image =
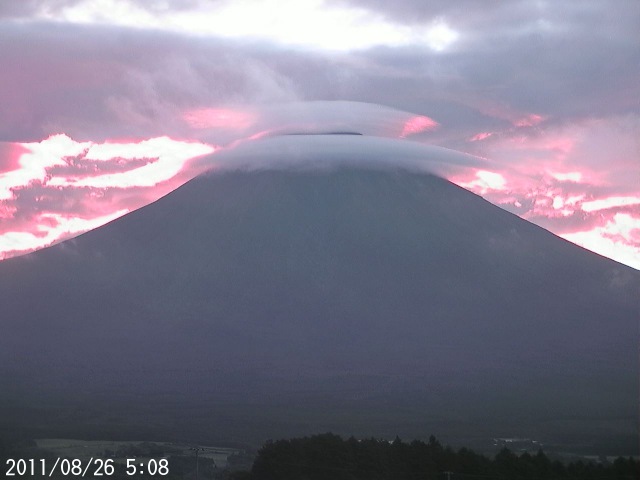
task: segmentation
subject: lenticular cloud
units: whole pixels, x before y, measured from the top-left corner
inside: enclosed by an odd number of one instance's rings
[[[291,134],[346,133],[359,133],[363,135],[392,138],[407,138],[413,135],[432,130],[438,127],[438,123],[432,118],[403,111],[376,104],[346,101],[312,101],[248,107],[214,106],[189,110],[183,113],[183,121],[195,130],[194,135],[210,143],[223,144],[245,139],[256,139],[268,136]]]
[[[0,259],[36,250],[92,229],[153,201],[209,168],[239,167],[253,160],[255,167],[276,165],[276,159],[287,158],[302,162],[324,157],[328,161],[336,158],[360,160],[367,155],[379,162],[383,154],[408,163],[417,162],[426,152],[417,145],[395,145],[375,138],[353,141],[292,138],[289,134],[357,133],[374,137],[404,138],[436,128],[438,124],[431,118],[373,104],[337,101],[319,101],[257,106],[228,106],[206,105],[183,112],[181,116],[188,133],[186,141],[164,136],[138,140],[77,141],[62,133],[55,134],[38,142],[0,144]],[[217,151],[225,153],[218,160]]]
[[[372,167],[392,168],[396,167],[446,176],[470,167],[478,168],[487,166],[488,162],[480,158],[445,148],[408,141],[386,138],[359,135],[329,134],[295,134],[270,137],[251,142],[244,142],[229,149],[222,149],[211,155],[200,158],[201,164],[210,166],[215,170],[227,170],[242,169],[253,170],[277,168],[312,169],[320,169],[336,167],[344,165],[356,165]]]

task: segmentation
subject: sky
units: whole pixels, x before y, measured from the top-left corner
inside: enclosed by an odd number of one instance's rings
[[[640,3],[635,0],[562,2],[538,0],[486,1],[366,0],[27,0],[0,4],[0,259],[23,254],[89,230],[151,202],[209,168],[235,148],[259,156],[261,149],[281,148],[274,134],[354,131],[375,137],[365,141],[379,152],[398,149],[418,162],[421,154],[451,160],[452,165],[428,163],[435,172],[499,206],[589,249],[640,270],[640,35]]]

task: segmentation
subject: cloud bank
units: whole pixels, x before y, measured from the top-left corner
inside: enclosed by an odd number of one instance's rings
[[[82,145],[137,144],[159,138],[216,148],[222,153],[243,140],[297,132],[354,131],[448,148],[486,159],[487,163],[448,173],[448,178],[482,195],[493,202],[568,239],[640,269],[640,213],[637,202],[640,182],[640,51],[637,47],[638,2],[584,1],[579,4],[523,0],[487,3],[402,0],[395,2],[348,0],[301,0],[288,6],[281,3],[184,0],[153,2],[133,0],[50,0],[3,3],[0,7],[0,43],[12,47],[0,49],[0,235],[24,232],[43,239],[53,217],[39,217],[39,212],[55,212],[74,218],[100,218],[151,201],[169,190],[167,179],[153,185],[157,168],[175,176],[173,187],[196,173],[189,161],[164,164],[160,152],[127,156],[120,153],[108,160],[82,157]],[[41,143],[52,151],[47,159],[32,161],[23,155]],[[68,152],[59,152],[50,137],[65,134],[75,146]],[[131,172],[145,166],[149,179],[143,187]]]
[[[6,156],[0,174],[0,258],[6,258],[47,246],[104,224],[146,204],[169,192],[205,169],[189,168],[189,160],[213,152],[213,147],[202,143],[177,141],[162,137],[134,143],[108,143],[78,142],[60,133],[40,142],[2,145]]]

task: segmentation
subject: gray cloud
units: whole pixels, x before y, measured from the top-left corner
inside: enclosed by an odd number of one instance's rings
[[[392,82],[399,83],[408,102],[420,102],[426,107],[442,106],[442,102],[460,104],[495,115],[500,109],[542,113],[559,119],[637,111],[640,86],[636,80],[640,73],[640,51],[638,47],[637,26],[640,22],[640,5],[636,2],[495,2],[438,2],[428,1],[374,2],[354,0],[336,2],[375,10],[402,24],[428,24],[436,18],[443,18],[460,33],[460,38],[449,51],[442,54],[413,48],[396,49],[382,48],[362,53],[376,69],[368,68],[370,80],[382,87]]]
[[[61,12],[66,8],[75,6],[82,3],[86,0],[22,0],[18,1],[7,1],[0,3],[0,18],[5,18],[20,19],[29,18],[43,13],[53,15]],[[141,8],[146,9],[152,12],[161,12],[194,9],[203,3],[203,0],[128,0],[127,3],[134,4]],[[223,0],[208,0],[210,4],[213,1],[225,1]]]
[[[0,139],[33,138],[62,129],[80,136],[145,135],[161,128],[179,135],[186,133],[176,115],[181,109],[208,106],[248,104],[303,100],[349,100],[377,103],[433,117],[443,125],[441,131],[424,136],[455,148],[463,148],[465,139],[481,130],[504,129],[520,115],[535,113],[546,116],[548,124],[559,124],[586,116],[608,116],[638,111],[640,59],[635,28],[640,22],[640,8],[636,2],[566,4],[521,2],[467,3],[453,7],[447,2],[393,2],[352,2],[332,3],[372,9],[401,24],[428,23],[441,16],[461,33],[449,52],[436,52],[420,47],[382,47],[351,53],[312,52],[261,42],[244,42],[111,27],[3,23],[0,27],[0,42],[16,47],[0,51],[0,61],[6,68],[0,98],[10,115],[0,113]],[[171,8],[195,8],[199,2],[167,2]],[[138,2],[150,10],[162,8],[160,3]],[[55,9],[72,2],[53,2],[45,4]]]
[[[44,1],[36,0],[22,0],[20,1],[6,1],[0,3],[0,19],[3,18],[18,19],[30,17],[39,12],[55,12],[59,11],[63,8],[69,6],[79,3],[79,0],[48,0]]]
[[[297,100],[296,87],[286,74],[264,60],[259,45],[247,46],[222,40],[212,41],[189,39],[175,35],[107,27],[88,27],[48,24],[15,24],[6,22],[0,25],[0,43],[16,47],[0,50],[0,63],[5,67],[0,83],[0,140],[36,140],[53,133],[65,132],[77,138],[98,140],[112,136],[187,135],[188,130],[180,118],[184,109],[213,105],[246,104]]]
[[[399,24],[414,25],[425,24],[436,19],[446,20],[452,27],[460,31],[467,39],[465,46],[475,45],[477,50],[491,45],[489,41],[499,38],[525,36],[532,34],[542,35],[554,32],[565,34],[570,37],[579,33],[614,41],[633,42],[640,12],[640,5],[633,0],[623,0],[615,2],[609,2],[601,0],[585,0],[578,3],[572,2],[514,0],[507,2],[496,0],[488,0],[481,2],[473,0],[460,0],[453,2],[446,0],[400,0],[393,2],[382,0],[329,0],[328,5],[350,6],[374,11]]]
[[[454,173],[457,169],[471,167],[486,168],[491,164],[483,159],[440,147],[425,145],[415,142],[384,138],[353,135],[291,135],[274,137],[263,140],[244,143],[232,149],[221,151],[201,159],[200,162],[212,165],[218,169],[242,169],[255,170],[275,168],[326,168],[344,165],[366,165],[393,168],[400,167],[445,176]]]

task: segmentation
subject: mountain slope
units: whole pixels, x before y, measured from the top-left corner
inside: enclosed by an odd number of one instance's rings
[[[365,434],[530,436],[561,442],[623,441],[633,436],[637,417],[638,360],[637,353],[639,273],[573,245],[437,177],[400,171],[341,168],[328,171],[264,171],[211,174],[199,177],[151,205],[66,243],[0,264],[0,299],[3,335],[0,339],[0,388],[8,393],[3,424],[43,410],[39,429],[58,432],[72,424],[86,434],[147,429],[155,435],[208,435],[245,440],[326,430]],[[55,404],[68,413],[56,421],[47,412]]]

